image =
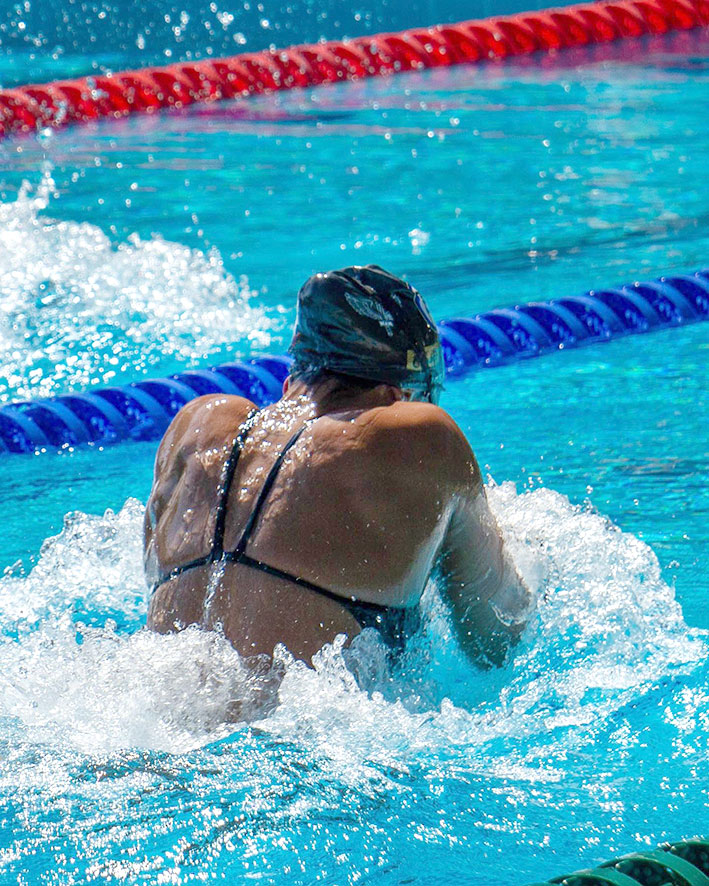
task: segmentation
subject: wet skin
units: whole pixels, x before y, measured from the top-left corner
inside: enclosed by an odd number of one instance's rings
[[[346,597],[393,607],[416,606],[434,566],[439,563],[445,576],[443,591],[459,641],[471,658],[481,664],[500,663],[522,628],[530,596],[504,551],[499,531],[487,505],[479,468],[466,438],[449,415],[433,404],[404,401],[400,389],[384,384],[367,390],[346,388],[330,377],[313,386],[287,379],[282,399],[259,415],[241,454],[228,499],[224,550],[234,549],[268,472],[287,440],[309,419],[316,418],[287,455],[247,547],[247,554]],[[241,655],[269,654],[281,642],[297,657],[306,661],[340,632],[352,638],[361,630],[353,615],[338,601],[235,562],[194,568],[160,585],[151,597],[147,627],[166,634],[193,625],[221,629]],[[192,401],[175,417],[158,450],[153,488],[145,512],[145,567],[149,581],[211,551],[221,473],[235,437],[254,404],[239,396],[209,395]]]

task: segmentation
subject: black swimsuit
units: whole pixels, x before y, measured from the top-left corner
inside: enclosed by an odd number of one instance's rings
[[[259,411],[254,409],[243,424],[223,469],[212,546],[210,553],[171,570],[161,575],[152,587],[153,592],[162,584],[192,569],[211,564],[225,562],[238,563],[292,583],[333,600],[349,611],[361,627],[374,627],[379,631],[387,644],[394,647],[403,647],[407,635],[416,629],[418,622],[418,608],[390,607],[342,596],[298,576],[270,565],[248,555],[246,549],[268,496],[287,453],[296,443],[305,429],[314,419],[307,420],[287,442],[269,472],[257,500],[236,547],[230,551],[225,551],[223,547],[228,497],[239,458]]]

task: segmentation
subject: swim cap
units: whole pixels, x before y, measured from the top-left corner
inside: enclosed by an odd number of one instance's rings
[[[413,399],[436,403],[438,399],[444,376],[443,356],[435,323],[421,295],[405,282],[374,264],[317,274],[308,279],[299,292],[293,338],[289,350],[294,359],[293,373],[327,370],[359,378],[391,384],[411,391]]]

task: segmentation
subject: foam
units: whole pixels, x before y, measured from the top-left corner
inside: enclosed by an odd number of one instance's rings
[[[627,702],[639,699],[662,676],[692,673],[706,655],[706,636],[687,627],[672,589],[663,581],[655,555],[648,546],[592,510],[573,506],[564,496],[545,488],[519,494],[511,484],[488,487],[490,501],[519,568],[539,595],[538,608],[514,657],[505,668],[482,675],[466,663],[455,647],[446,613],[435,584],[426,589],[427,631],[399,662],[391,663],[377,634],[366,630],[347,650],[341,638],[318,653],[312,670],[278,649],[274,666],[243,662],[222,636],[193,629],[171,636],[158,636],[142,628],[146,605],[140,546],[142,507],[132,499],[118,514],[68,516],[63,533],[45,543],[36,566],[28,575],[12,574],[0,579],[0,722],[15,723],[24,740],[94,753],[134,747],[183,753],[243,731],[237,720],[252,721],[261,733],[302,744],[336,771],[364,777],[374,764],[404,769],[437,752],[464,754],[469,765],[522,780],[553,781],[561,776],[538,749],[551,741],[574,746],[590,722],[604,723]],[[506,753],[489,753],[502,740]]]
[[[245,276],[238,281],[226,270],[219,252],[214,247],[205,253],[155,236],[146,240],[133,233],[126,242],[114,244],[100,228],[86,222],[54,220],[44,214],[51,202],[56,213],[58,193],[48,168],[36,188],[25,182],[13,202],[0,204],[0,352],[5,375],[0,382],[0,402],[28,397],[47,396],[92,384],[120,382],[132,378],[171,360],[187,366],[238,341],[242,349],[269,347],[273,324],[265,310],[251,305],[252,292]]]

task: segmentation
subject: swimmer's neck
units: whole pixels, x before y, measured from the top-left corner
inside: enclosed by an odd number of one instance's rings
[[[290,407],[296,406],[311,415],[316,416],[348,411],[362,411],[373,408],[390,405],[404,398],[400,389],[392,385],[384,383],[365,390],[345,385],[337,378],[327,378],[314,383],[307,383],[302,380],[289,378],[285,379],[281,402]]]

